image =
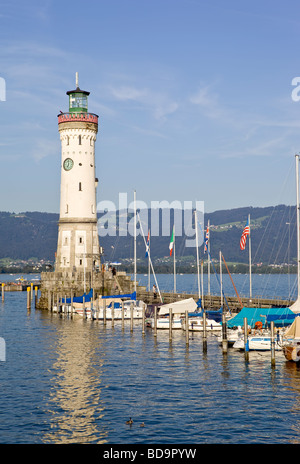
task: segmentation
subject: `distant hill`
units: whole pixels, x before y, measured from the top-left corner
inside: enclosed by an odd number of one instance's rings
[[[205,228],[209,219],[211,227],[211,257],[218,259],[220,249],[227,262],[248,263],[248,246],[245,251],[240,251],[239,242],[249,213],[251,217],[251,233],[252,259],[253,263],[276,264],[296,262],[297,256],[296,231],[296,206],[279,205],[275,207],[256,208],[249,207],[218,211],[205,214],[204,221]],[[33,257],[53,261],[57,244],[59,214],[34,212],[26,212],[17,214],[8,212],[0,212],[0,258],[6,258],[27,260]],[[111,261],[129,259],[133,259],[133,240],[131,236],[121,237],[117,235],[113,237],[100,237],[101,245],[104,249],[104,258]],[[169,236],[151,237],[151,255],[153,260],[159,260],[169,255]],[[196,256],[196,249],[185,246],[185,237],[176,237],[176,255],[179,259],[190,256]],[[137,240],[137,256],[142,260],[145,255],[145,247],[143,238],[139,236]],[[203,245],[199,250],[201,258],[203,256]]]

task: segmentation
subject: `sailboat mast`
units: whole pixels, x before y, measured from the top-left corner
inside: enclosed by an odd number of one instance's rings
[[[136,292],[137,287],[136,286],[137,267],[136,260],[136,233],[137,235],[136,228],[137,224],[136,211],[136,191],[134,191],[134,291]]]
[[[299,218],[299,155],[295,155],[296,161],[296,191],[297,211],[297,262],[298,286],[298,300],[300,296],[300,253],[299,232],[299,225],[300,227]]]
[[[252,268],[251,251],[251,235],[250,218],[250,214],[248,215],[249,233],[249,281],[250,289],[249,294],[251,300],[252,297]]]
[[[209,233],[208,248],[208,263],[207,261],[208,267],[208,295],[210,295],[210,258],[211,260],[210,255],[210,220],[208,220],[208,229]]]
[[[222,257],[221,259],[222,254],[220,250],[219,252],[219,256],[220,270],[220,280],[221,296],[221,308],[223,305],[223,289],[222,272]]]

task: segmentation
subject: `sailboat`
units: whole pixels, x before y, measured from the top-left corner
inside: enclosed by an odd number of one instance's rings
[[[282,348],[285,358],[289,361],[300,362],[300,317],[296,316],[293,323],[288,329],[284,335],[283,340],[283,344]]]
[[[297,298],[293,305],[290,306],[291,311],[296,314],[295,320],[285,334],[284,338],[285,340],[283,347],[283,351],[285,358],[289,361],[300,362],[300,319],[299,315],[300,311],[300,251],[299,228],[300,224],[299,217],[299,154],[295,155],[296,163],[296,177],[297,213],[297,275],[298,291]]]

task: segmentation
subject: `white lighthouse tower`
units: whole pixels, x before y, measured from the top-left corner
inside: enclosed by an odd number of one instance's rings
[[[80,89],[78,85],[78,73],[76,73],[76,89],[66,92],[69,97],[69,112],[58,114],[58,126],[61,143],[61,179],[59,227],[55,271],[63,272],[66,278],[75,273],[83,273],[86,277],[87,273],[100,266],[99,242],[97,228],[97,216],[96,195],[97,179],[95,173],[95,145],[98,128],[98,115],[88,112],[88,100],[89,92]]]

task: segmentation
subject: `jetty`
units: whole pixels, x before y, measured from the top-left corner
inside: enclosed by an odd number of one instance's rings
[[[39,286],[41,294],[37,304],[37,309],[50,309],[49,301],[53,302],[65,298],[80,296],[88,292],[93,288],[95,300],[99,296],[130,294],[136,291],[136,296],[137,300],[141,300],[148,305],[153,305],[157,306],[174,302],[189,298],[193,298],[197,302],[199,298],[198,294],[194,293],[176,292],[160,292],[161,300],[158,295],[155,299],[152,291],[149,292],[145,286],[139,285],[133,281],[130,275],[120,271],[114,275],[109,271],[102,269],[102,271],[95,273],[86,272],[85,275],[78,273],[74,274],[73,280],[67,275],[49,272],[42,273],[41,278],[42,285]],[[250,307],[270,308],[275,307],[289,307],[294,301],[283,299],[277,299],[265,298],[258,295],[251,298],[244,297],[226,296],[226,302],[223,301],[223,306],[228,308],[231,312],[236,313],[240,311],[243,306]],[[202,298],[202,307],[208,310],[218,310],[222,304],[220,295],[204,295]]]

